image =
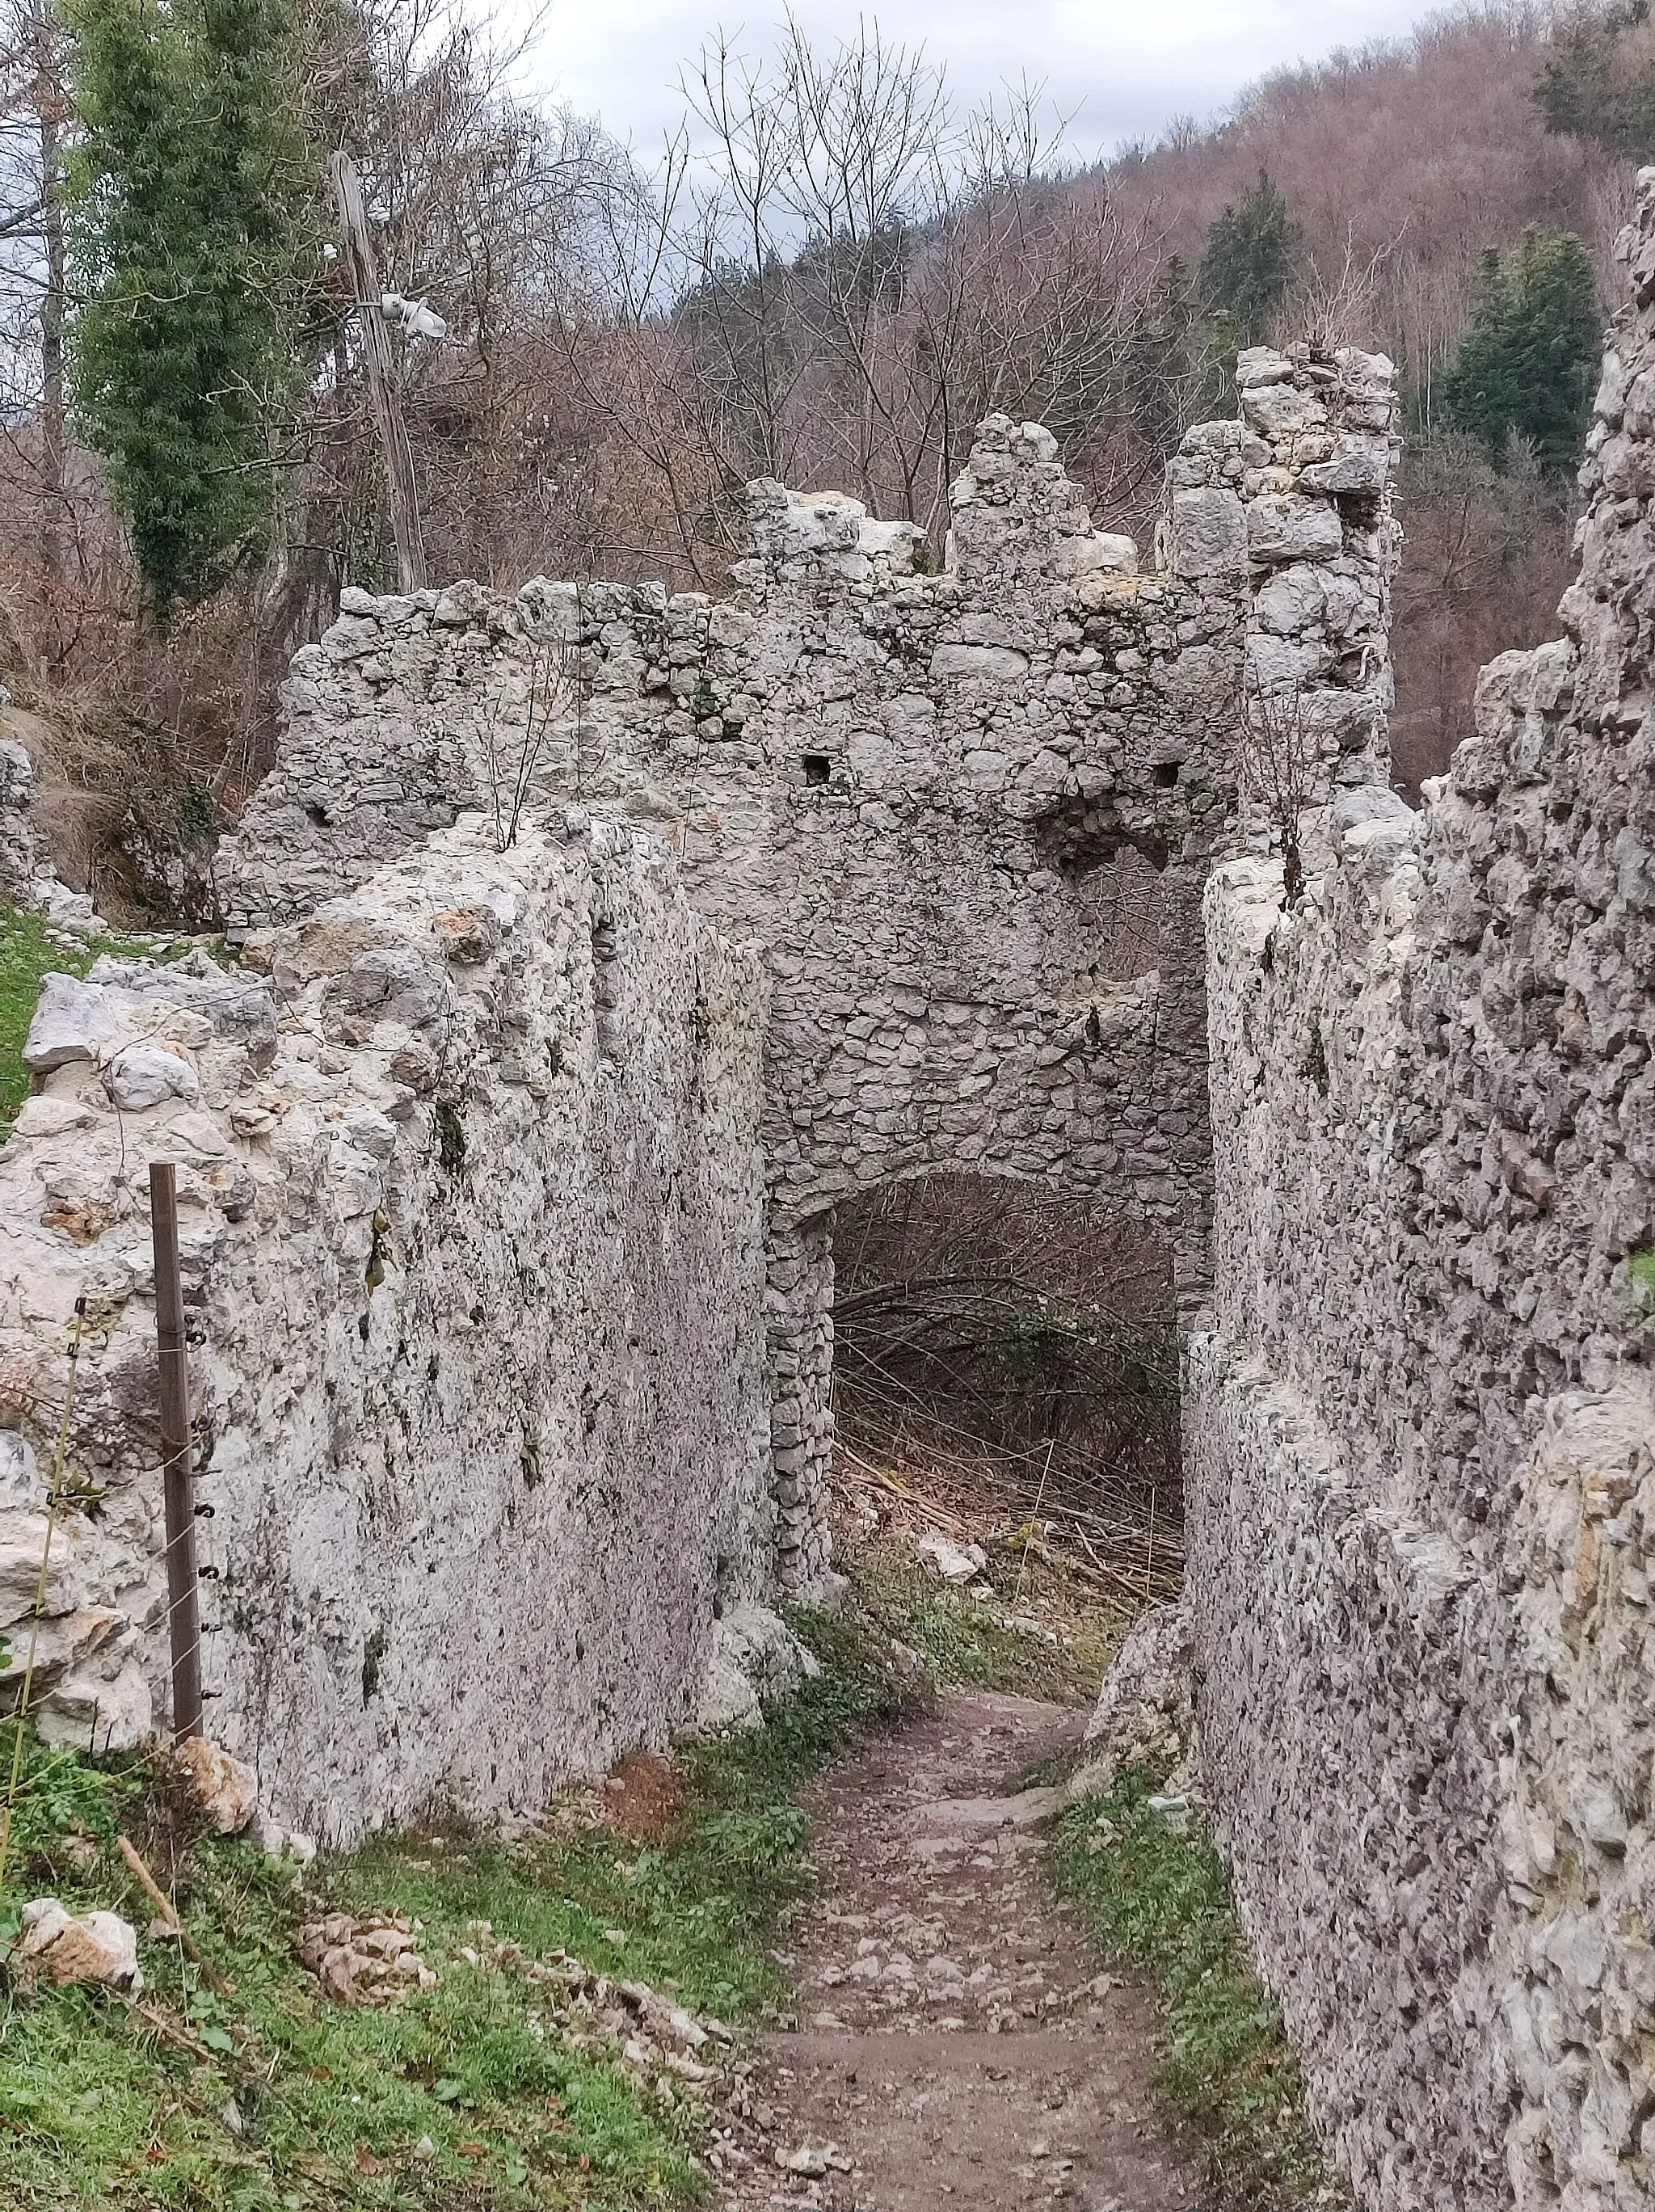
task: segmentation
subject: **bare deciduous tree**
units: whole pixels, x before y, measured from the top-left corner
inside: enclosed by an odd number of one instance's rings
[[[863,1194],[838,1209],[834,1237],[837,1292],[834,1318],[840,1433],[852,1450],[883,1466],[943,1465],[1115,1554],[1153,1519],[1161,1527],[1164,1564],[1176,1560],[1179,1476],[1177,1346],[1167,1249],[1153,1233],[1072,1196],[986,1176],[937,1172]]]
[[[739,489],[756,476],[851,489],[877,514],[901,516],[937,532],[946,520],[947,489],[981,416],[996,410],[1046,421],[1082,464],[1092,454],[1126,479],[1133,468],[1127,387],[1147,367],[1133,352],[1157,258],[1150,222],[1126,222],[1106,191],[1076,194],[1060,179],[1061,131],[1043,131],[1030,88],[998,106],[958,114],[939,69],[870,27],[826,53],[791,21],[775,67],[767,71],[721,40],[707,47],[682,82],[688,115],[652,178],[610,184],[603,198],[601,286],[554,288],[568,371],[597,416],[662,479],[685,556],[702,575],[714,574],[735,542]]]

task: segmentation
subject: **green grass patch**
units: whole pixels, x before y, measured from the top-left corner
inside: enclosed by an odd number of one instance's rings
[[[1212,2181],[1227,2203],[1264,2212],[1305,2204],[1330,2186],[1330,2177],[1305,2108],[1303,2082],[1277,2008],[1251,1963],[1234,1910],[1228,1869],[1195,1819],[1151,1810],[1155,1780],[1141,1770],[1129,1770],[1106,1792],[1070,1810],[1058,1824],[1052,1847],[1058,1890],[1072,1900],[1103,1953],[1149,1974],[1161,1993],[1154,2087],[1167,2110],[1195,2127],[1203,2142]]]
[[[707,2186],[694,2155],[700,2118],[682,2092],[667,2098],[597,2057],[562,2049],[543,1986],[462,1958],[479,1919],[535,1957],[563,1949],[611,1972],[647,1980],[741,2030],[782,1993],[768,1948],[781,1910],[812,1882],[796,1792],[858,1725],[894,1709],[900,1688],[856,1621],[807,1616],[800,1624],[825,1668],[752,1734],[688,1746],[677,1763],[688,1802],[664,1844],[640,1850],[609,1828],[532,1832],[508,1842],[495,1829],[451,1820],[317,1862],[303,1882],[239,1842],[197,1844],[186,1858],[178,1893],[186,1927],[233,1992],[215,1996],[173,1943],[141,1943],[147,1987],[139,2006],[93,1988],[0,1992],[0,2203],[45,2212],[173,2206],[203,2212],[320,2212],[322,2207],[609,2212],[701,2202]],[[142,1771],[30,1746],[1,1919],[15,1923],[24,1897],[53,1893],[73,1910],[114,1906],[143,1929],[151,1915],[112,1848],[116,1827],[142,1820]],[[417,1941],[440,1983],[387,2010],[332,2005],[294,1960],[293,1936],[301,1917],[325,1907],[407,1911],[424,1923]]]
[[[852,1583],[860,1612],[886,1635],[897,1637],[918,1654],[935,1683],[952,1682],[1059,1700],[1091,1700],[1125,1631],[1125,1617],[1091,1603],[1072,1608],[1060,1644],[1008,1625],[1007,1615],[1019,1611],[1018,1562],[1015,1555],[991,1559],[983,1580],[996,1593],[992,1601],[979,1601],[924,1569],[904,1543],[886,1541],[836,1559]]]
[[[101,954],[127,957],[151,956],[149,949],[97,934],[70,944],[55,943],[48,934],[50,926],[40,914],[0,901],[0,1139],[3,1139],[29,1091],[29,1079],[21,1056],[39,994],[42,978],[49,971],[83,976]]]

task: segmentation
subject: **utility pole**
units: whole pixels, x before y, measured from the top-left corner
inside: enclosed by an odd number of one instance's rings
[[[351,157],[341,149],[331,157],[329,174],[345,243],[347,263],[359,312],[362,351],[372,408],[386,468],[391,521],[397,550],[400,589],[404,594],[424,588],[427,579],[412,453],[401,405],[390,337],[381,305],[383,295],[359,173]]]

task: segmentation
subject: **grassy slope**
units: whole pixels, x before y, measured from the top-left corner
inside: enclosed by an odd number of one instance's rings
[[[795,1792],[856,1723],[894,1704],[895,1692],[858,1632],[838,1622],[815,1622],[827,1670],[753,1735],[690,1748],[681,1763],[689,1802],[670,1849],[637,1850],[605,1829],[509,1844],[487,1832],[390,1837],[311,1870],[310,1898],[366,1911],[403,1905],[425,1923],[420,1943],[440,1984],[388,2012],[324,2004],[291,1956],[300,1904],[292,1877],[236,1842],[197,1847],[180,1892],[188,1928],[234,1990],[218,1998],[167,1943],[144,1943],[145,2016],[111,1993],[82,1988],[8,1998],[0,2014],[0,2201],[6,2208],[189,2207],[189,2212],[275,2212],[275,2207],[619,2207],[694,2202],[704,2194],[692,2112],[603,2063],[567,2052],[537,2031],[543,1996],[531,1983],[458,1958],[478,1918],[538,1956],[563,1948],[598,1966],[670,1988],[740,2027],[779,1990],[767,1947],[780,1908],[810,1880]],[[18,1878],[0,1897],[0,1919],[45,1889],[74,1907],[114,1904],[142,1928],[149,1916],[108,1847],[117,1825],[137,1818],[140,1780],[33,1747],[12,1856]],[[63,1841],[72,1828],[99,1838],[98,1862],[76,1872]]]
[[[1274,2212],[1312,2202],[1337,2203],[1305,2109],[1302,2080],[1277,2008],[1250,1961],[1234,1909],[1227,1869],[1197,1822],[1152,1809],[1153,1778],[1131,1769],[1106,1792],[1075,1808],[1058,1825],[1051,1852],[1054,1876],[1104,1953],[1147,1974],[1159,1987],[1161,2021],[1154,2086],[1165,2107],[1195,2127],[1203,2144],[1210,2179],[1226,2205]]]
[[[994,1602],[978,1602],[967,1591],[951,1588],[919,1565],[910,1548],[886,1539],[849,1562],[859,1601],[872,1622],[911,1646],[936,1680],[1005,1690],[1059,1701],[1089,1702],[1130,1621],[1125,1613],[1092,1602],[1064,1608],[1064,1641],[1058,1644],[1008,1625],[1009,1619],[1034,1601],[1020,1594],[1021,1570],[1015,1544],[989,1560],[981,1582],[995,1591]],[[1041,1568],[1043,1586],[1052,1578]]]

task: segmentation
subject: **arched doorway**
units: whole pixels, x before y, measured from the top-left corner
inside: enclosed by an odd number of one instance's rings
[[[1157,1224],[1109,1202],[1007,1176],[945,1167],[882,1181],[772,1235],[770,1293],[775,1579],[783,1595],[815,1589],[829,1562],[830,1500],[863,1478],[901,1486],[905,1470],[921,1473],[933,1491],[989,1492],[1014,1522],[1051,1523],[1077,1560],[1132,1602],[1162,1594],[1181,1564],[1178,1309],[1173,1245]]]
[[[854,1494],[870,1524],[912,1517],[882,1509],[883,1499],[906,1490],[967,1523],[975,1516],[1028,1532],[1032,1546],[1056,1547],[1122,1601],[1141,1602],[1162,1590],[1181,1565],[1179,1351],[1170,1249],[1153,1226],[1058,1190],[943,1170],[869,1191],[839,1209],[835,1222],[834,1405],[840,1514]]]

